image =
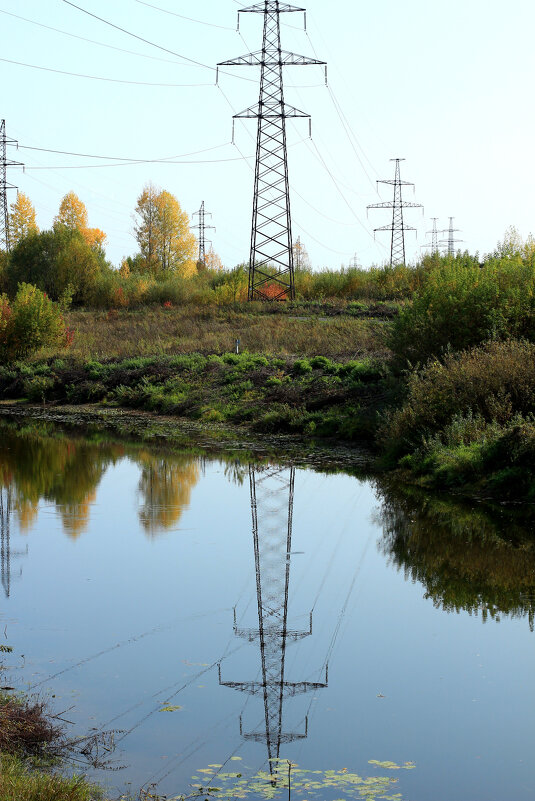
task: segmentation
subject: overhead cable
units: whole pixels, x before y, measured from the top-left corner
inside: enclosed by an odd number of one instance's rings
[[[144,43],[175,56],[194,65],[216,72],[217,68],[186,56],[142,37],[136,34],[77,5],[69,0],[63,0],[61,1],[97,20],[111,27]],[[255,82],[254,79],[249,79],[243,76],[236,75],[225,72],[223,73],[242,80],[246,80],[250,82]]]
[[[171,64],[181,64],[173,59],[169,59],[150,55],[122,48],[75,34],[22,16],[0,9],[0,13],[48,30],[82,41],[119,52],[150,60]]]
[[[235,29],[227,26],[224,26],[202,20],[192,18],[167,9],[154,5],[143,0],[134,0],[138,3],[156,10],[191,22],[228,31],[235,31]]]
[[[160,162],[166,162],[171,159],[183,158],[194,155],[225,147],[231,143],[229,142],[223,144],[206,148],[200,150],[174,156],[157,159],[141,159],[112,156],[99,155],[75,152],[32,146],[18,145],[18,149],[24,149],[36,151],[45,152],[56,154],[107,160],[139,163]]]
[[[25,67],[69,76],[115,83],[154,87],[173,88],[199,87],[204,86],[212,86],[208,83],[184,84],[159,83],[125,80],[77,73],[61,70],[51,68],[3,58],[0,58],[0,61]]]

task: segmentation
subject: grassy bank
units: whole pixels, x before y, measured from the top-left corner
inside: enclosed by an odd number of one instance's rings
[[[228,423],[256,433],[282,433],[335,438],[351,442],[372,441],[377,427],[377,417],[396,390],[382,363],[369,359],[337,362],[323,356],[295,359],[244,354],[204,355],[198,354],[137,358],[104,361],[50,360],[21,363],[0,369],[0,398],[26,400],[43,404],[77,404],[96,403],[142,410],[210,423]]]
[[[67,777],[55,771],[61,766],[65,742],[62,730],[57,724],[57,720],[51,717],[42,703],[9,693],[0,692],[0,798],[4,801],[104,801],[102,792],[79,775]]]

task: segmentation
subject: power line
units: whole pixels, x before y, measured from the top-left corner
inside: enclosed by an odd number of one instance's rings
[[[199,61],[191,58],[153,42],[130,31],[83,8],[68,0],[61,1],[93,18],[111,27],[144,43],[175,56],[197,66],[216,72],[216,68]],[[252,79],[248,79],[242,76],[232,76],[245,80],[252,81]]]
[[[167,163],[170,159],[183,158],[187,156],[195,155],[224,147],[230,144],[230,141],[221,145],[213,146],[184,154],[158,159],[140,159],[82,153],[59,150],[33,146],[18,145],[17,149],[24,149],[63,155],[115,161],[120,161],[138,163],[160,162]]]
[[[57,28],[30,19],[4,10],[0,9],[0,13],[48,30],[82,41],[112,50],[150,60],[171,64],[180,64],[173,59],[167,59],[137,52],[115,46],[85,37]]]
[[[121,162],[104,164],[62,165],[26,167],[27,170],[69,170],[92,169],[103,169],[115,167],[125,167],[146,164],[188,165],[205,164],[212,164],[239,161],[245,158],[252,158],[252,156],[246,157],[242,156],[236,157],[231,157],[223,159],[206,159],[184,160],[145,160],[126,162]]]
[[[156,10],[191,22],[204,25],[206,26],[234,32],[235,29],[227,26],[219,25],[202,20],[195,19],[160,7],[144,1],[145,0],[134,0],[138,3]]]
[[[208,83],[179,84],[147,82],[118,79],[77,73],[61,70],[51,68],[3,58],[0,58],[0,61],[20,66],[74,77],[122,84],[142,86],[166,88],[183,88],[192,87],[213,86]]]

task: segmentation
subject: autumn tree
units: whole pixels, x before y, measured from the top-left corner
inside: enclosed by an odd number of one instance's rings
[[[97,228],[90,228],[88,225],[88,213],[85,205],[75,193],[71,191],[64,196],[61,202],[58,214],[54,219],[54,226],[62,225],[71,230],[78,230],[82,235],[87,244],[95,250],[103,248],[106,238],[106,234],[101,230]]]
[[[10,247],[13,247],[32,232],[38,232],[38,227],[36,221],[36,214],[35,209],[27,195],[19,191],[16,200],[10,205],[9,228]]]
[[[306,248],[302,243],[300,238],[298,238],[293,245],[293,251],[294,269],[297,271],[309,271],[311,268],[310,258]]]
[[[144,262],[144,267],[146,271],[154,271],[157,265],[156,248],[157,217],[156,202],[158,191],[150,181],[144,188],[137,200],[134,230],[135,234]]]
[[[187,213],[182,210],[178,201],[173,195],[165,190],[159,190],[149,183],[144,188],[137,201],[135,233],[144,261],[145,269],[157,273],[176,273],[187,277],[195,272],[196,239],[189,229],[189,219]]]
[[[220,272],[223,270],[223,264],[221,259],[219,255],[215,252],[213,248],[209,248],[211,249],[205,254],[205,258],[204,262],[198,262],[197,264],[198,270],[201,263],[203,267],[199,268],[209,270]]]

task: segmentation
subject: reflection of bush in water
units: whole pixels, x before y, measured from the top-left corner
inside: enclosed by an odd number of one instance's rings
[[[535,542],[529,532],[504,512],[500,515],[489,510],[430,496],[420,491],[378,486],[384,500],[380,515],[383,531],[380,547],[398,569],[404,569],[406,577],[422,582],[426,590],[425,597],[431,599],[436,607],[449,611],[467,611],[471,614],[481,614],[483,621],[490,617],[498,620],[500,614],[516,617],[528,616],[530,627],[533,631],[535,615]]]
[[[199,480],[200,472],[198,459],[185,455],[161,456],[153,455],[147,452],[141,452],[137,460],[141,467],[141,475],[139,483],[139,491],[143,498],[143,504],[139,512],[139,517],[142,527],[149,536],[153,536],[178,524],[184,510],[189,506],[192,490]]]
[[[0,441],[0,485],[12,488],[12,507],[16,513],[22,530],[28,530],[35,520],[40,499],[55,503],[62,520],[65,531],[69,536],[76,537],[88,526],[90,506],[94,500],[97,487],[108,466],[124,455],[123,446],[94,444],[87,441],[48,437],[31,428],[18,430],[2,426]]]

